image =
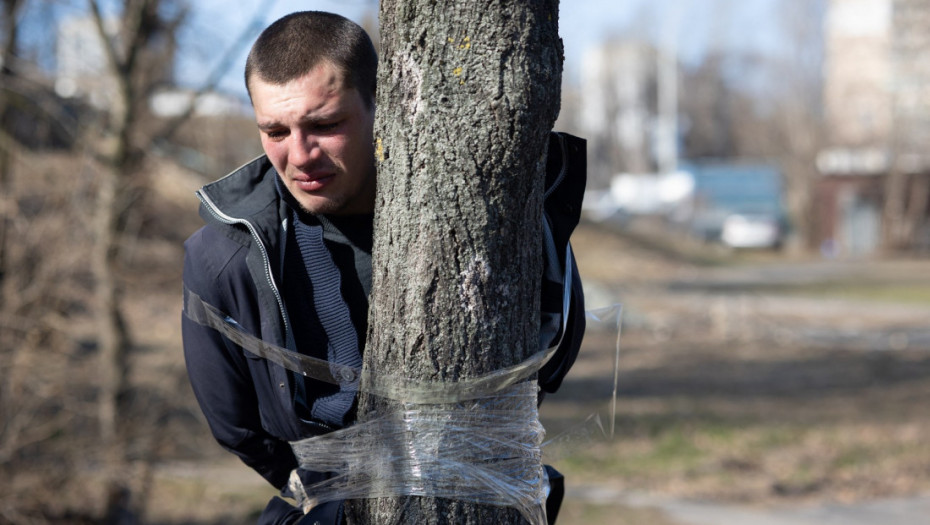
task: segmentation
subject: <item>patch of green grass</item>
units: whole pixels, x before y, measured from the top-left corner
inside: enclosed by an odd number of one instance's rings
[[[640,436],[627,439],[621,436],[609,443],[601,443],[597,446],[579,448],[566,456],[562,465],[573,472],[597,471],[599,475],[628,477],[649,476],[664,474],[682,473],[694,468],[719,450],[727,450],[731,442],[739,437],[737,429],[714,422],[706,424],[686,423],[661,427],[650,424]]]
[[[853,446],[841,451],[832,461],[832,467],[840,470],[860,467],[875,461],[875,452],[873,448],[862,446]]]
[[[748,447],[753,450],[760,451],[768,451],[785,447],[797,442],[802,438],[804,431],[800,428],[781,425],[777,426],[768,426],[760,428],[758,432],[748,438]]]
[[[729,443],[736,439],[741,432],[731,424],[725,424],[721,422],[715,422],[704,426],[701,430],[708,438],[716,442]]]
[[[677,468],[691,466],[699,460],[703,454],[694,441],[694,434],[676,429],[659,438],[651,453],[642,458],[645,463],[662,468]]]

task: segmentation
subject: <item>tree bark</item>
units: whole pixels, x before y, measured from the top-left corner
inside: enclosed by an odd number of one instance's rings
[[[562,51],[557,29],[558,0],[523,1],[425,2],[414,0],[382,0],[380,16],[382,45],[375,133],[378,175],[372,292],[365,366],[377,374],[399,375],[413,379],[451,382],[515,364],[538,350],[538,336],[541,254],[542,190],[547,138],[559,111]],[[507,523],[523,521],[517,511],[466,502],[424,498],[361,500],[348,506],[352,523]],[[359,419],[394,408],[388,400],[362,395]]]

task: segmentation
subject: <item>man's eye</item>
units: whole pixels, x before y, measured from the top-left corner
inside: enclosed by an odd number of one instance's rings
[[[286,137],[287,132],[283,130],[271,130],[266,132],[267,137],[272,140],[280,140]]]
[[[327,132],[335,130],[339,126],[340,122],[338,120],[333,122],[329,122],[319,123],[314,126],[315,130],[319,132]]]

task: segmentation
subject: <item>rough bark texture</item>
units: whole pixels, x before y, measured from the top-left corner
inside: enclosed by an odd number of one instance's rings
[[[557,30],[558,0],[523,1],[427,2],[415,0],[382,0],[380,17],[382,42],[375,137],[379,165],[370,325],[364,364],[376,373],[397,374],[417,379],[450,381],[476,376],[516,363],[538,350],[542,186],[547,134],[559,114],[562,52]],[[349,507],[353,523],[507,523],[523,521],[514,510],[427,498],[359,501]],[[370,397],[361,400],[360,417],[389,408],[387,401]]]

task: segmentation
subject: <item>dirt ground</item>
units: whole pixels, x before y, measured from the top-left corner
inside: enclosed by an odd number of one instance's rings
[[[930,262],[922,260],[894,261],[789,261],[766,254],[723,254],[695,257],[695,251],[650,245],[634,237],[613,235],[604,227],[581,228],[572,240],[590,300],[624,305],[624,326],[618,351],[611,333],[589,332],[581,355],[561,391],[543,405],[542,418],[550,432],[571,434],[590,413],[610,421],[615,364],[618,376],[613,435],[595,430],[556,444],[554,454],[569,478],[592,490],[605,486],[627,493],[655,493],[665,497],[759,506],[865,501],[880,498],[925,494],[930,490],[930,447],[924,438],[930,430],[930,420],[924,408],[930,399],[930,345],[928,341]],[[596,523],[625,523],[621,518],[610,517]],[[889,288],[908,292],[888,296]]]
[[[816,278],[821,267],[808,261],[791,262],[805,271],[792,271],[783,258],[766,254],[734,255],[684,243],[661,244],[599,226],[583,225],[572,239],[591,309],[622,303],[623,326],[618,353],[616,323],[591,321],[582,353],[559,393],[547,398],[540,414],[551,441],[545,447],[546,459],[566,474],[569,488],[559,523],[672,525],[658,510],[598,496],[599,490],[762,506],[818,501],[857,501],[930,492],[930,418],[924,409],[930,402],[930,351],[922,324],[930,313],[930,302],[845,296],[836,290],[904,282],[907,288],[930,287],[930,262],[873,261],[824,271],[830,279]],[[151,523],[250,523],[273,492],[253,473],[214,445],[189,396],[188,432],[183,453],[155,466],[146,518]],[[138,337],[169,351],[140,353],[134,367],[139,382],[173,379],[174,387],[187,396],[177,325],[179,302],[178,291],[165,287],[163,292],[137,294],[132,322]],[[818,287],[827,281],[833,286],[827,293]]]

